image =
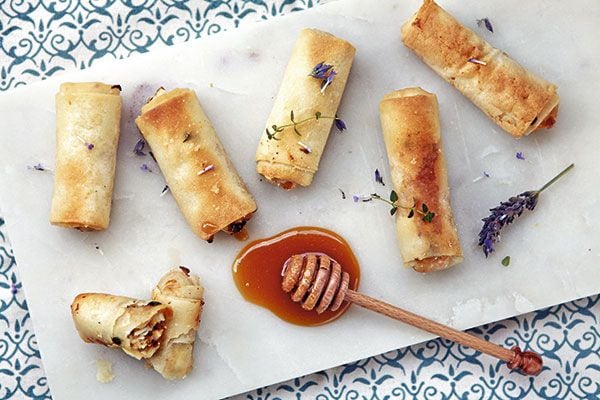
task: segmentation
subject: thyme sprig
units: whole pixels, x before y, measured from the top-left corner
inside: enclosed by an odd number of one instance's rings
[[[401,205],[398,201],[399,199],[397,193],[393,190],[392,190],[388,199],[384,198],[377,193],[373,193],[368,196],[361,197],[359,196],[353,196],[353,200],[356,202],[361,201],[366,202],[364,201],[378,200],[386,203],[391,206],[390,213],[393,217],[397,212],[399,208],[408,211],[407,218],[413,218],[415,214],[419,214],[424,222],[431,223],[436,214],[430,210],[425,203],[421,203],[421,207],[417,207],[417,202],[413,200],[413,205],[409,207]]]
[[[532,191],[526,191],[503,202],[497,207],[490,209],[491,213],[488,217],[481,219],[484,223],[479,235],[479,240],[478,245],[481,246],[486,258],[495,251],[494,244],[500,240],[500,233],[502,228],[510,224],[526,210],[533,211],[537,204],[539,195],[574,167],[574,163],[570,165],[558,174],[539,189]]]
[[[343,120],[336,115],[334,116],[327,116],[323,115],[320,111],[315,112],[315,114],[299,121],[295,120],[294,110],[290,110],[290,122],[285,124],[279,125],[274,124],[270,128],[266,128],[267,140],[281,140],[277,135],[278,133],[282,132],[287,128],[292,128],[297,136],[302,136],[298,128],[301,125],[313,120],[317,121],[321,119],[330,119],[334,120],[337,129],[341,131],[345,130],[346,126]]]

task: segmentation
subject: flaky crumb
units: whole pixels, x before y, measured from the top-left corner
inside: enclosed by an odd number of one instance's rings
[[[109,383],[114,379],[114,375],[112,369],[112,362],[102,359],[98,359],[96,362],[97,371],[96,376],[97,381],[101,383]]]

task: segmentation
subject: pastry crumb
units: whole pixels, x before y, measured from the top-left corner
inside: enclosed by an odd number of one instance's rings
[[[96,362],[97,369],[96,376],[97,381],[101,383],[107,383],[111,382],[114,378],[112,367],[112,362],[102,359],[98,359]]]

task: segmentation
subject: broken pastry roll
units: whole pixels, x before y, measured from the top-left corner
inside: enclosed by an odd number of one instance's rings
[[[152,299],[167,305],[173,310],[173,318],[169,321],[164,343],[156,354],[146,361],[167,380],[182,379],[193,369],[193,349],[204,303],[203,298],[204,289],[198,277],[190,274],[190,270],[185,267],[180,267],[168,272],[160,281],[152,293]]]
[[[515,137],[519,138],[541,128],[549,128],[553,126],[557,116],[559,100],[556,86],[524,68],[502,51],[493,47],[474,32],[461,24],[432,0],[425,0],[418,12],[401,28],[402,41],[439,75],[460,91],[500,127]]]
[[[127,354],[137,359],[148,358],[156,353],[164,339],[168,324],[172,316],[172,312],[169,307],[157,301],[149,301],[137,300],[127,297],[96,293],[84,293],[77,296],[71,305],[71,312],[77,330],[80,336],[85,342],[101,344],[110,347],[119,347]]]
[[[94,82],[89,83],[62,83],[56,97],[56,147],[54,185],[50,217],[50,222],[55,225],[86,230],[102,230],[108,228],[110,215],[116,162],[117,146],[119,137],[121,108],[120,86]]]
[[[463,255],[453,217],[451,208],[446,165],[441,142],[437,100],[436,96],[419,88],[409,88],[388,93],[380,103],[380,114],[382,129],[390,167],[391,180],[397,196],[398,211],[396,215],[397,233],[400,249],[404,264],[419,272],[429,272],[448,268],[462,261]],[[427,210],[435,214],[432,218],[427,218]]]
[[[175,89],[168,92],[161,88],[149,102],[142,107],[141,114],[135,121],[144,138],[151,148],[173,196],[188,223],[196,234],[203,239],[211,242],[215,233],[222,231],[232,234],[241,230],[256,210],[256,204],[226,153],[215,131],[203,110],[194,92],[188,89]]]
[[[328,33],[313,29],[305,29],[301,31],[284,74],[281,85],[267,123],[267,130],[262,134],[256,154],[256,166],[257,172],[273,183],[285,189],[310,185],[317,170],[348,79],[355,52],[355,48],[349,43]],[[273,126],[289,125],[293,120],[300,121],[307,119],[312,119],[295,127],[287,127],[279,132],[274,132]],[[323,118],[313,118],[317,113]]]

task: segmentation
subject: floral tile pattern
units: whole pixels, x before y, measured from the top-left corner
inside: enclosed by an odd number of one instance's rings
[[[505,364],[482,354],[448,341],[439,339],[391,352],[259,390],[234,398],[238,400],[269,400],[302,399],[332,400],[437,399],[443,400],[484,399],[497,400],[516,399],[600,399],[600,337],[597,317],[600,311],[600,296],[594,296],[473,329],[470,332],[508,347],[518,344],[526,349],[532,349],[542,355],[545,364],[542,372],[535,378],[508,371]]]
[[[373,357],[234,397],[235,400],[266,400],[303,399],[329,400],[440,399],[600,399],[600,296],[594,296],[470,330],[475,334],[509,347],[517,344],[543,354],[545,366],[540,376],[533,378],[506,370],[505,365],[477,352],[440,339]],[[75,68],[87,68],[101,59],[120,59],[161,46],[167,46],[283,14],[315,6],[322,0],[0,0],[0,90],[4,91]],[[9,239],[0,212],[0,399],[51,399]]]
[[[68,69],[89,67],[102,58],[123,59],[135,53],[145,53],[151,48],[179,43],[259,20],[265,20],[287,13],[301,10],[314,6],[319,0],[104,0],[100,1],[84,0],[63,0],[57,1],[35,0],[1,0],[0,5],[0,90],[7,90],[35,80],[44,79]]]

